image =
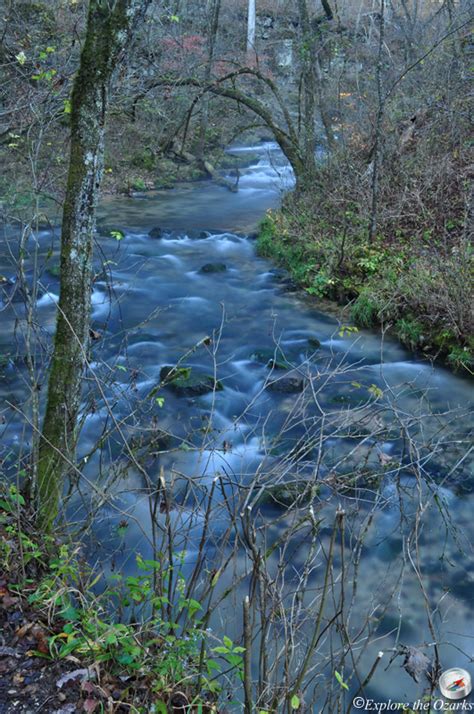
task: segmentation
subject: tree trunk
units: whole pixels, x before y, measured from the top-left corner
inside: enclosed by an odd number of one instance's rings
[[[247,34],[247,58],[251,61],[255,56],[255,47],[256,25],[256,0],[248,0]]]
[[[79,69],[74,81],[71,102],[71,127],[70,158],[61,234],[61,266],[60,293],[54,349],[49,379],[47,403],[40,444],[37,489],[38,523],[44,530],[50,530],[57,514],[64,475],[74,462],[77,418],[80,405],[82,379],[88,346],[90,307],[92,253],[95,213],[103,170],[104,130],[109,87],[114,69],[121,59],[137,24],[143,17],[150,0],[116,0],[112,3],[101,0],[90,0],[85,40],[81,55]]]
[[[316,137],[315,123],[316,113],[316,82],[314,64],[315,50],[314,41],[314,33],[312,32],[306,0],[298,0],[298,5],[300,24],[300,48],[301,74],[304,92],[303,109],[303,146],[306,168],[305,173],[309,179],[311,174],[316,175],[316,163],[315,159]],[[298,176],[297,178],[297,189],[298,187]]]
[[[381,159],[382,127],[385,109],[386,96],[383,90],[382,73],[385,24],[385,0],[381,0],[378,53],[377,60],[376,74],[378,106],[377,111],[372,161],[373,163],[371,182],[371,206],[369,228],[369,243],[375,240],[377,232],[378,208],[379,186],[379,179]]]
[[[206,84],[210,82],[217,38],[221,5],[221,0],[212,0],[209,13],[210,27],[208,42],[208,58],[205,71],[205,78]],[[204,163],[204,157],[206,138],[206,132],[209,121],[209,99],[207,95],[203,100],[200,124],[199,141],[197,155],[200,160]]]
[[[324,12],[326,16],[327,20],[332,21],[333,19],[333,12],[328,0],[321,0],[321,2]]]

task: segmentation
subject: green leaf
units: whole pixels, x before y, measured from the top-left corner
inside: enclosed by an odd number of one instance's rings
[[[369,392],[377,399],[383,396],[383,390],[374,384],[372,384],[368,389]]]
[[[64,620],[75,621],[79,620],[79,611],[75,608],[71,606],[69,606],[69,607],[62,611],[61,615]]]
[[[165,703],[161,700],[154,702],[152,711],[156,714],[168,714],[168,710]]]
[[[64,101],[64,109],[63,107],[64,114],[68,114],[67,115],[71,114],[72,108],[71,100],[67,99],[65,100]]]
[[[27,60],[25,52],[22,49],[15,57],[15,58],[21,66],[23,66]]]
[[[114,230],[110,231],[111,238],[112,237],[113,237],[118,241],[122,240],[125,236],[123,232],[119,230]]]
[[[227,648],[232,649],[233,645],[233,643],[231,639],[229,637],[225,636],[223,638],[224,646],[225,644]]]
[[[243,663],[242,657],[239,655],[231,654],[227,654],[225,659],[232,665],[238,667],[242,666],[242,661]]]
[[[349,689],[348,685],[344,682],[342,677],[340,673],[337,671],[334,672],[336,679],[340,685],[342,687],[347,690]]]
[[[160,408],[163,408],[165,401],[164,397],[157,397],[155,401],[157,401],[156,402]]]
[[[220,665],[214,660],[208,658],[206,661],[207,668],[209,673],[213,671],[220,671],[221,669]]]
[[[62,658],[66,657],[68,655],[76,649],[82,642],[79,638],[74,638],[62,647],[59,653],[59,657]]]
[[[296,695],[293,695],[290,702],[291,706],[291,708],[295,710],[299,708],[300,706],[300,701],[299,697],[295,694]]]

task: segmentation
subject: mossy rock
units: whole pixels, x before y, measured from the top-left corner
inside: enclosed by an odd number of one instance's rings
[[[170,177],[160,177],[154,180],[154,188],[158,190],[163,189],[174,189],[176,182],[176,178]]]
[[[302,437],[294,437],[296,438],[280,439],[276,439],[269,450],[269,454],[272,456],[281,457],[281,456],[290,457],[299,461],[308,459],[312,457],[314,450],[314,444],[311,439],[307,440]]]
[[[216,168],[225,169],[246,168],[258,162],[260,158],[259,154],[248,152],[240,152],[236,154],[225,153],[215,162]]]
[[[291,365],[289,364],[280,350],[260,349],[253,351],[250,358],[254,361],[273,369],[282,370],[287,370],[291,368]]]
[[[298,393],[302,392],[304,388],[304,378],[294,375],[290,375],[278,379],[269,383],[266,387],[266,389],[272,392],[285,394]]]
[[[130,448],[134,451],[141,457],[169,449],[172,443],[172,439],[171,435],[161,430],[157,429],[152,431],[137,435],[132,437],[130,441]]]
[[[258,505],[268,505],[277,506],[286,509],[295,506],[301,507],[307,506],[319,491],[319,484],[314,484],[305,480],[293,483],[284,483],[266,486],[258,500]]]
[[[313,351],[320,349],[321,345],[320,340],[315,337],[309,337],[307,341],[307,345],[310,350]]]
[[[160,380],[169,388],[179,396],[200,396],[215,391],[222,391],[223,387],[222,383],[217,380],[215,380],[213,376],[193,371],[190,367],[182,368],[175,368],[171,366],[163,366],[160,372]]]
[[[208,263],[202,266],[199,271],[200,273],[209,274],[215,274],[222,273],[227,271],[227,266],[223,263],[218,262],[216,263]]]
[[[378,490],[381,484],[382,476],[381,472],[365,468],[359,471],[353,471],[343,474],[337,474],[335,477],[335,485],[337,489],[342,492],[354,491],[359,489],[370,490]]]

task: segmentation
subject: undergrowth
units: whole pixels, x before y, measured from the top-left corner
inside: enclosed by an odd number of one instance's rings
[[[244,649],[225,636],[219,641],[209,628],[202,604],[191,597],[186,597],[187,585],[179,567],[169,568],[160,560],[146,560],[136,555],[136,574],[106,576],[104,572],[89,565],[79,545],[62,542],[35,532],[32,527],[32,513],[24,498],[14,486],[4,487],[0,499],[0,567],[4,590],[12,602],[19,600],[22,608],[41,635],[37,638],[38,646],[30,655],[56,662],[74,662],[77,666],[94,668],[101,680],[114,678],[121,683],[126,682],[127,700],[120,703],[133,712],[166,712],[175,705],[174,697],[178,693],[188,712],[217,712],[217,704],[222,688],[221,673],[225,672],[226,687],[242,678]],[[174,603],[166,596],[171,578],[174,583]]]
[[[400,235],[397,241],[387,241],[380,237],[374,243],[369,243],[365,223],[355,211],[345,213],[346,229],[339,232],[330,221],[314,211],[307,197],[289,196],[280,211],[268,211],[260,227],[258,242],[259,253],[274,260],[289,271],[293,280],[310,295],[328,298],[350,306],[350,314],[355,323],[363,327],[388,326],[409,349],[420,350],[433,357],[443,356],[451,367],[473,373],[474,347],[471,285],[472,281],[473,255],[470,245],[460,241],[448,251],[427,251]]]

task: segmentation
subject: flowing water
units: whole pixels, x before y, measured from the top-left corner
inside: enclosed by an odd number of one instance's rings
[[[271,263],[258,257],[250,235],[266,210],[277,205],[293,179],[272,143],[234,149],[260,155],[259,161],[242,171],[236,195],[208,181],[128,198],[104,198],[100,208],[91,327],[101,335],[93,344],[78,456],[87,457],[80,494],[89,505],[92,497],[98,510],[90,538],[92,551],[109,567],[133,572],[135,555],[153,556],[150,506],[142,471],[124,457],[123,440],[117,436],[117,421],[126,438],[148,440],[165,432],[171,435],[156,457],[139,461],[153,484],[161,473],[173,481],[173,520],[187,535],[175,547],[185,551],[182,568],[193,568],[205,517],[196,505],[220,475],[227,485],[215,490],[216,510],[207,532],[206,556],[211,563],[229,523],[221,500],[242,495],[256,477],[260,485],[308,477],[321,453],[320,434],[325,436],[317,475],[322,483],[314,508],[328,534],[338,505],[347,513],[347,551],[361,547],[351,624],[368,624],[353,649],[362,651],[356,668],[363,680],[379,649],[388,651],[397,644],[420,646],[433,644],[424,601],[429,603],[443,666],[468,666],[474,656],[473,473],[468,451],[473,413],[469,382],[440,366],[434,367],[406,351],[395,341],[376,332],[346,330],[313,299],[291,290],[291,285]],[[27,449],[31,433],[17,408],[26,403],[28,386],[22,335],[23,303],[3,301],[0,349],[11,358],[1,377],[0,457],[9,463]],[[49,269],[57,263],[58,232],[44,230],[28,242],[27,276],[32,276],[34,254],[43,266],[37,312],[40,342],[46,342],[53,329],[59,281]],[[187,355],[183,362],[197,372],[216,375],[223,388],[215,393],[181,396],[166,388],[160,391],[164,404],[149,398],[163,366],[174,364]],[[422,694],[427,682],[411,680],[397,660],[388,667],[380,666],[367,691],[377,700],[410,701]],[[242,626],[235,610],[249,586],[245,581],[210,623],[216,632],[238,637]],[[334,473],[381,472],[384,478],[350,490],[334,488]],[[260,507],[258,519],[272,518],[272,536],[283,532],[294,515],[275,503]],[[288,547],[288,580],[301,569],[309,544],[299,535]],[[5,233],[0,250],[0,274],[14,277],[15,234]],[[269,380],[285,379],[290,374],[314,386],[303,393],[264,388]],[[70,518],[84,518],[84,502],[75,492],[69,504]],[[323,701],[326,672],[315,680],[316,698]],[[102,431],[114,427],[112,436],[93,450]],[[267,364],[272,355],[290,369],[270,369]],[[201,272],[205,264],[222,264],[219,272]],[[158,225],[163,231],[160,238],[149,237],[149,231]],[[126,535],[117,536],[117,526],[126,519]],[[118,241],[109,230],[121,230],[125,236]],[[105,482],[109,485],[109,497],[100,496]],[[240,554],[236,568],[244,567],[245,555]],[[220,586],[224,590],[230,576],[223,576]],[[322,580],[317,571],[308,581]]]

